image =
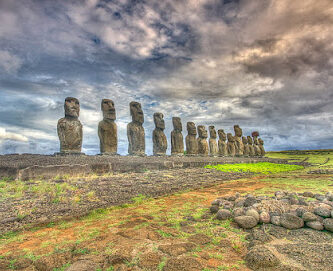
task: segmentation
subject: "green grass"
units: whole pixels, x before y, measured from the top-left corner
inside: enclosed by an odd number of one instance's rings
[[[211,168],[224,172],[247,172],[251,173],[272,174],[282,172],[298,170],[305,168],[302,166],[296,165],[282,164],[278,164],[266,162],[262,162],[260,163],[252,163],[230,164],[208,165],[204,167],[207,168]]]

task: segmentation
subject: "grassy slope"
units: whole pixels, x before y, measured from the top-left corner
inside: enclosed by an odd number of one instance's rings
[[[76,220],[54,224],[24,232],[7,234],[0,237],[0,264],[2,259],[7,265],[8,270],[15,270],[21,261],[25,259],[32,261],[56,257],[61,253],[69,254],[73,259],[66,262],[59,260],[53,263],[57,271],[68,265],[79,255],[86,254],[98,256],[117,253],[118,241],[112,234],[123,230],[123,226],[132,222],[135,217],[145,217],[150,219],[144,219],[129,229],[137,235],[141,232],[148,231],[155,233],[164,242],[186,241],[188,237],[194,233],[203,233],[210,237],[211,241],[204,245],[198,245],[186,254],[197,259],[208,258],[204,270],[246,270],[242,257],[245,249],[244,233],[230,226],[230,221],[223,222],[212,219],[201,219],[202,214],[206,212],[210,201],[220,195],[226,194],[232,194],[237,191],[245,193],[260,194],[270,194],[277,190],[289,190],[320,192],[332,191],[333,175],[323,174],[324,175],[307,174],[308,171],[316,169],[333,169],[333,153],[302,153],[292,154],[275,152],[266,154],[270,157],[287,159],[291,161],[301,161],[308,158],[307,162],[314,163],[313,167],[293,171],[269,173],[264,174],[259,173],[252,178],[232,181],[222,185],[200,191],[179,193],[172,196],[155,199],[146,199],[140,196],[133,199],[133,204],[110,208],[93,212],[89,216]],[[186,216],[191,216],[196,220],[189,225],[194,228],[194,232],[190,234],[182,229],[181,224]],[[145,243],[143,239],[132,243],[138,247],[145,247],[149,244],[152,245],[152,251],[157,251],[158,243]],[[127,263],[128,267],[137,265],[140,258],[140,253]],[[229,248],[223,248],[218,244],[225,239],[230,243]],[[158,269],[162,271],[167,259],[162,257]],[[246,165],[247,169],[251,171],[251,165]],[[109,271],[113,268],[110,264]],[[257,167],[252,164],[252,168]]]

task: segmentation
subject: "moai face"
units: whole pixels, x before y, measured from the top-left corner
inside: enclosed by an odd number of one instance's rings
[[[164,117],[162,113],[154,113],[153,118],[154,116],[154,121],[156,128],[163,130],[165,129],[165,123],[163,117]]]
[[[217,135],[216,131],[214,126],[209,126],[210,139],[211,138],[212,138],[216,139]]]
[[[132,101],[130,104],[130,113],[132,117],[132,121],[141,124],[145,123],[144,122],[144,117],[143,112],[141,106],[142,105],[138,102]]]
[[[203,125],[199,125],[197,128],[198,130],[198,134],[200,138],[207,138],[208,136],[208,135],[207,131]]]
[[[258,141],[260,145],[264,145],[264,141],[260,138],[259,137]]]
[[[116,115],[114,103],[112,100],[108,99],[102,99],[101,105],[101,109],[103,113],[103,118],[106,119],[110,120],[114,120],[116,119]]]
[[[245,146],[248,142],[246,137],[244,136],[243,135],[242,140],[242,141]]]
[[[228,133],[227,136],[228,141],[230,142],[234,142],[234,136],[230,133]]]
[[[189,135],[195,135],[196,137],[197,133],[196,128],[194,122],[187,122],[187,130]]]
[[[174,130],[180,132],[182,131],[182,126],[181,119],[178,117],[173,117],[172,119]]]
[[[253,144],[252,137],[251,136],[247,136],[247,141],[249,145],[252,145]]]
[[[64,106],[65,112],[65,116],[68,117],[77,118],[79,117],[80,107],[79,100],[75,98],[71,97],[67,97],[65,100]]]
[[[240,125],[234,125],[234,128],[235,136],[240,137],[242,137],[242,129],[238,126]]]
[[[226,137],[227,138],[225,133],[223,129],[219,129],[218,131],[219,139],[223,141],[226,141]]]

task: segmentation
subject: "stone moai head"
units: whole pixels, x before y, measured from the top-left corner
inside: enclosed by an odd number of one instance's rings
[[[173,117],[172,119],[174,130],[180,132],[182,131],[182,126],[181,119],[178,117]]]
[[[227,136],[226,135],[223,129],[219,129],[218,131],[219,139],[223,141],[226,141]]]
[[[249,145],[252,145],[253,144],[252,137],[251,136],[247,136],[247,141]]]
[[[163,117],[164,117],[162,113],[154,113],[153,117],[154,119],[154,121],[156,128],[163,130],[165,129],[165,123]]]
[[[257,138],[259,136],[259,132],[257,131],[253,131],[255,132],[251,132],[253,133],[251,134],[253,138]]]
[[[210,139],[211,138],[216,139],[217,138],[217,134],[214,126],[209,126]]]
[[[65,115],[66,117],[77,118],[79,117],[80,108],[80,104],[78,99],[71,97],[67,97],[65,100],[64,107],[65,111]]]
[[[144,117],[143,112],[141,106],[142,105],[138,102],[133,101],[131,102],[130,103],[130,113],[132,117],[132,121],[141,124],[145,123],[144,122]]]
[[[187,130],[189,135],[193,135],[196,136],[197,134],[196,127],[194,123],[195,122],[187,122]]]
[[[101,109],[103,113],[103,118],[109,120],[114,120],[116,119],[116,115],[114,103],[112,100],[108,99],[102,99],[101,105]]]
[[[207,138],[208,136],[207,129],[206,131],[205,126],[201,125],[200,124],[197,128],[198,132],[198,136],[201,138]]]
[[[264,145],[264,141],[260,138],[258,139],[259,145]]]
[[[228,142],[234,142],[234,137],[231,133],[227,133],[227,136]]]
[[[240,125],[234,125],[234,128],[235,136],[240,137],[242,137],[242,129],[238,126]]]
[[[244,135],[242,138],[242,141],[244,145],[248,144],[248,141],[246,137]]]

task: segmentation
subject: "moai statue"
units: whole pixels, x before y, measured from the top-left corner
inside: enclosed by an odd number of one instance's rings
[[[235,135],[234,137],[235,141],[236,156],[243,156],[244,148],[244,146],[242,140],[242,129],[238,126],[240,125],[234,125],[234,129]]]
[[[101,154],[116,155],[117,153],[117,126],[115,122],[116,117],[115,106],[114,108],[114,103],[112,100],[108,99],[102,99],[101,105],[101,109],[103,113],[103,120],[99,122],[98,129],[98,134],[100,141],[100,150]]]
[[[198,154],[204,156],[208,156],[209,151],[207,139],[208,136],[207,131],[203,125],[199,125],[197,128],[198,132],[198,136],[197,140],[198,144]]]
[[[184,153],[184,144],[182,132],[182,126],[181,119],[178,117],[173,117],[172,120],[174,129],[171,133],[171,155],[183,155]]]
[[[154,113],[153,118],[154,118],[155,128],[153,132],[153,154],[157,156],[162,156],[166,154],[167,146],[167,139],[164,133],[165,125],[165,123],[163,117],[164,117],[162,113]]]
[[[210,135],[209,142],[209,151],[211,156],[217,156],[218,154],[218,148],[216,138],[217,140],[217,134],[214,126],[209,126],[209,131]]]
[[[260,137],[258,140],[261,156],[264,157],[265,155],[264,142]]]
[[[143,127],[144,119],[143,110],[142,112],[141,104],[138,102],[133,101],[129,103],[130,107],[130,113],[132,117],[132,122],[130,122],[127,126],[127,135],[129,143],[128,150],[129,155],[132,155],[145,156],[145,132]]]
[[[255,131],[253,133],[252,131],[253,143],[253,144],[255,156],[261,156],[261,152],[259,146],[258,140],[259,132]]]
[[[230,133],[227,134],[228,143],[227,141],[228,156],[234,157],[236,152],[235,147],[235,141],[234,136]]]
[[[218,144],[219,156],[228,156],[228,154],[227,143],[225,142],[227,137],[226,138],[226,134],[225,134],[223,129],[219,129],[218,132],[219,137]]]
[[[67,97],[64,104],[65,114],[64,118],[59,119],[57,126],[57,131],[60,142],[60,154],[81,154],[83,132],[82,131],[82,123],[78,120],[80,108],[79,100],[75,98],[71,97]]]
[[[187,122],[187,128],[188,134],[185,139],[186,143],[186,155],[191,155],[189,156],[198,155],[198,144],[196,138],[197,133],[195,124],[192,122]]]
[[[251,136],[247,136],[247,140],[249,149],[249,156],[251,157],[255,156],[255,152],[253,144],[253,141]]]
[[[244,136],[243,135],[242,140],[244,147],[244,151],[243,155],[248,157],[249,155],[250,157],[250,151],[247,138]]]

